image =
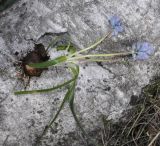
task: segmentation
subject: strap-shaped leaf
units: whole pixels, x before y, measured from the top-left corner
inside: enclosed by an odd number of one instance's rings
[[[67,99],[71,97],[72,95],[73,97],[73,88],[76,88],[72,85],[74,84],[71,84],[66,94],[65,93],[65,97],[64,97],[62,102],[58,110],[55,115],[51,120],[47,126],[45,128],[43,132],[39,138],[38,139],[36,143],[36,146],[39,146],[39,144],[44,135],[46,134],[49,129],[50,127],[51,129],[51,127],[57,118],[64,106],[67,101]]]
[[[62,45],[57,47],[56,50],[59,51],[67,50],[69,54],[71,54],[75,53],[77,49],[75,49],[77,48],[72,45],[69,46],[69,44],[67,45]]]
[[[68,50],[71,46],[71,43],[69,41],[68,45],[62,45],[57,47],[56,50],[59,51],[67,50],[68,52]]]
[[[75,64],[72,64],[75,66],[71,66],[69,67],[73,77],[76,78],[78,77],[79,73],[79,66]]]
[[[77,49],[73,46],[70,46],[68,50],[69,54],[74,54],[75,53]]]
[[[75,81],[70,84],[72,84],[70,90],[70,96],[67,97],[68,103],[69,101],[69,106],[73,116],[77,124],[81,131],[82,131],[83,135],[87,136],[87,135],[84,129],[83,128],[83,127],[80,122],[76,114],[74,107],[74,102],[75,94],[76,80]]]
[[[56,48],[57,51],[62,51],[66,50],[67,45],[66,47],[66,45],[61,45],[57,47]]]
[[[57,43],[57,42],[61,40],[61,36],[58,36],[52,40],[49,44],[46,49],[46,52],[48,52],[50,48],[54,47]]]
[[[59,89],[69,84],[75,80],[77,78],[74,78],[66,82],[64,82],[64,83],[51,88],[38,90],[34,90],[24,91],[17,91],[14,93],[15,95],[26,94],[40,93],[48,92],[58,89]]]
[[[62,63],[66,61],[67,61],[67,57],[65,56],[61,56],[59,57],[58,57],[52,60],[47,61],[40,63],[29,64],[29,66],[36,68],[46,68],[50,66],[54,66],[54,65]]]
[[[69,103],[69,106],[73,116],[78,126],[84,135],[87,136],[86,132],[85,131],[78,118],[75,112],[74,105],[74,93],[73,94],[70,99],[71,99]],[[75,91],[71,91],[73,92]],[[75,90],[75,89],[74,88],[74,90]]]

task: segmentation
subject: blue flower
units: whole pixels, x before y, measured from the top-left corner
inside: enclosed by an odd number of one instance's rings
[[[135,60],[145,60],[149,59],[150,56],[153,55],[153,54],[155,50],[154,48],[150,43],[146,42],[136,42],[138,43],[134,43],[132,46],[133,50],[134,48],[134,52],[133,56]]]
[[[109,17],[109,22],[111,25],[113,30],[114,30],[112,34],[113,36],[117,36],[119,32],[120,33],[124,31],[124,30],[122,26],[122,25],[121,21],[119,17],[114,15],[115,16]]]

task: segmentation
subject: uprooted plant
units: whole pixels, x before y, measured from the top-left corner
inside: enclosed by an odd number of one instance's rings
[[[77,124],[85,136],[87,136],[87,135],[81,124],[78,119],[75,113],[74,106],[74,100],[75,96],[74,96],[76,84],[78,78],[79,72],[79,63],[88,62],[105,62],[109,61],[113,57],[120,57],[133,55],[135,59],[139,59],[143,60],[148,58],[153,52],[153,48],[149,43],[145,42],[139,42],[133,45],[135,50],[133,51],[128,52],[124,52],[108,54],[83,54],[86,52],[94,48],[101,43],[106,39],[110,38],[113,34],[112,32],[109,33],[94,44],[90,46],[79,51],[77,51],[77,49],[70,41],[66,44],[65,45],[57,46],[56,50],[63,50],[67,52],[67,54],[48,61],[44,61],[40,60],[41,62],[34,62],[27,64],[26,64],[29,69],[42,69],[47,68],[50,66],[54,66],[61,65],[65,64],[69,70],[72,76],[73,77],[69,80],[63,83],[53,87],[46,89],[35,90],[25,91],[18,91],[14,93],[17,95],[24,94],[28,94],[39,93],[48,92],[62,88],[66,87],[67,91],[60,106],[55,115],[51,120],[44,130],[40,137],[39,136],[38,142],[38,144],[49,129],[53,125],[59,114],[67,101],[69,104],[70,109],[75,120]],[[113,28],[115,29],[114,34],[122,31],[121,25],[118,19],[116,18],[117,19],[113,22],[112,18],[110,21],[112,26],[116,26]],[[47,51],[55,45],[55,41],[56,42],[60,40],[59,37],[56,41],[54,40],[50,43],[46,50]],[[117,26],[116,23],[120,24]]]

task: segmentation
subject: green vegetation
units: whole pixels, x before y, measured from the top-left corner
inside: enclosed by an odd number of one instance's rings
[[[98,41],[94,44],[90,46],[79,51],[69,42],[68,45],[65,45],[57,46],[56,50],[58,51],[61,50],[67,51],[69,53],[65,56],[60,56],[54,59],[40,63],[30,64],[28,65],[34,68],[46,68],[50,66],[55,66],[60,64],[62,65],[65,63],[67,66],[73,78],[59,85],[46,89],[35,90],[27,91],[19,91],[15,92],[16,95],[25,94],[29,94],[38,93],[47,92],[55,90],[62,88],[67,88],[67,91],[63,100],[56,114],[45,128],[42,134],[38,139],[38,142],[36,143],[39,143],[48,130],[49,130],[57,118],[59,114],[63,108],[66,102],[70,103],[69,104],[70,109],[75,120],[77,124],[81,130],[84,136],[87,136],[85,131],[82,126],[77,117],[74,108],[74,96],[76,84],[78,78],[79,72],[79,67],[78,63],[81,62],[86,61],[84,62],[97,61],[101,61],[101,62],[109,60],[113,57],[116,56],[120,56],[120,57],[133,54],[131,53],[133,52],[129,52],[110,54],[81,54],[88,51],[89,50],[94,48],[107,38],[108,38],[111,36],[111,32],[104,37]],[[56,37],[56,41],[54,40],[50,43],[46,50],[47,51],[58,41],[61,39],[57,38]]]

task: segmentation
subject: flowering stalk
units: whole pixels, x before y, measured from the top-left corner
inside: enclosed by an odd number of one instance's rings
[[[102,40],[103,42],[106,38],[110,38],[111,36],[111,32],[108,32],[110,33],[106,33],[108,34],[106,35],[94,44],[77,52],[74,53],[69,56],[70,57],[77,55],[83,52],[85,52],[96,47],[97,46],[101,43],[102,43]]]
[[[83,55],[74,57],[67,59],[67,61],[71,61],[83,59],[87,58],[88,60],[88,58],[99,57],[109,57],[120,56],[129,55],[133,53],[131,52],[123,52],[125,53],[120,53],[106,54],[95,54]]]

